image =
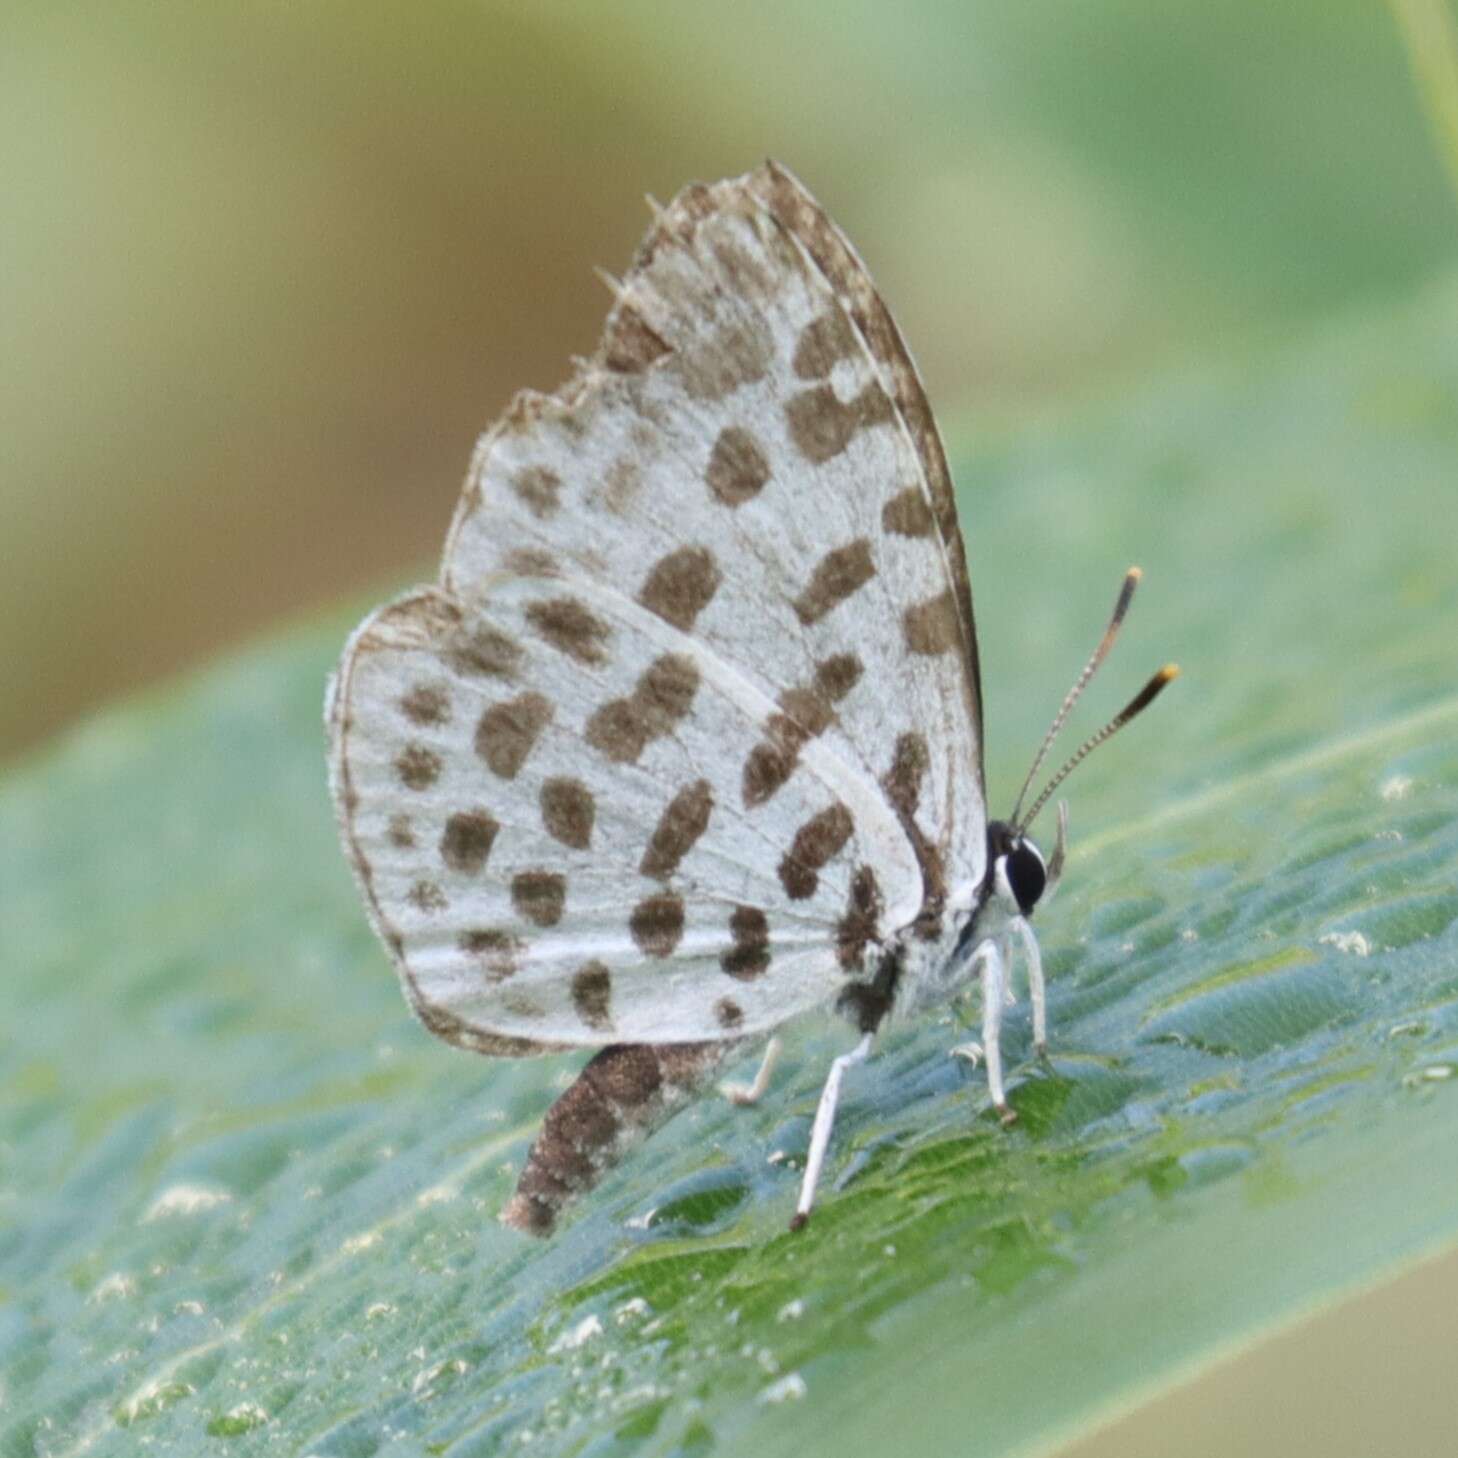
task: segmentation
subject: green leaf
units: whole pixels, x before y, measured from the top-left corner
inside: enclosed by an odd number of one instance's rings
[[[822,1208],[798,1238],[786,1233],[808,1121],[827,1061],[850,1035],[828,1019],[797,1031],[777,1090],[752,1112],[705,1099],[614,1173],[551,1244],[534,1244],[495,1225],[529,1135],[573,1061],[486,1062],[437,1045],[409,1021],[339,856],[325,790],[319,712],[324,678],[353,614],[251,652],[168,695],[108,713],[11,777],[0,794],[0,907],[8,1013],[0,1033],[0,1455],[259,1453],[642,1454],[1037,1451],[1250,1340],[1458,1238],[1453,1149],[1458,1146],[1458,700],[1454,695],[1452,529],[1458,448],[1458,290],[1438,289],[1388,317],[1351,321],[1274,360],[1174,379],[1121,405],[987,439],[968,431],[957,452],[987,677],[992,800],[1002,805],[1133,559],[1148,578],[1090,722],[1164,656],[1187,671],[1157,708],[1072,780],[1074,851],[1063,893],[1038,919],[1051,979],[1052,1061],[1031,1064],[1023,1010],[1007,1031],[1020,1124],[1006,1132],[989,1115],[981,1079],[947,1056],[954,1019],[893,1023],[875,1060],[850,1078]]]

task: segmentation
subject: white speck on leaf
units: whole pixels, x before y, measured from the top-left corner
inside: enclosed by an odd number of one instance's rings
[[[1406,1087],[1415,1087],[1423,1083],[1448,1081],[1458,1075],[1458,1066],[1448,1063],[1434,1063],[1422,1067],[1411,1072],[1404,1076],[1403,1082]]]
[[[1363,957],[1369,956],[1373,948],[1365,935],[1357,930],[1349,932],[1334,932],[1323,934],[1319,939],[1319,943],[1333,946],[1340,952]]]
[[[597,1315],[591,1313],[556,1339],[549,1348],[549,1353],[576,1350],[603,1332],[602,1322]]]
[[[87,1299],[89,1304],[99,1304],[110,1300],[133,1297],[137,1291],[137,1284],[134,1278],[128,1274],[120,1272],[114,1272],[103,1278],[92,1291]]]
[[[767,1404],[779,1404],[787,1401],[803,1399],[807,1393],[807,1385],[798,1372],[791,1372],[760,1391],[758,1401]]]
[[[232,1193],[220,1186],[199,1184],[180,1183],[169,1187],[156,1197],[144,1216],[145,1222],[206,1212],[233,1200]]]
[[[1390,776],[1382,782],[1379,792],[1384,801],[1393,802],[1405,798],[1409,793],[1414,783],[1412,777],[1401,774],[1395,774]]]

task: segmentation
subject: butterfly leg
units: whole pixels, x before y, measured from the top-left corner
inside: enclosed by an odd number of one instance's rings
[[[796,1213],[790,1224],[791,1230],[799,1230],[807,1222],[832,1130],[841,1082],[846,1069],[867,1059],[871,1051],[874,1035],[868,1032],[849,1053],[839,1056],[833,1061],[821,1095],[813,1126],[807,1162]]]
[[[777,1036],[772,1036],[767,1044],[758,1071],[750,1084],[726,1081],[720,1084],[720,1091],[729,1102],[741,1106],[748,1106],[757,1103],[767,1090],[774,1069],[778,1061],[782,1047],[782,1040]]]
[[[971,970],[974,975],[980,971],[984,1004],[988,993],[987,967],[986,963],[989,955],[995,954],[995,944],[989,939],[978,944],[972,953]],[[949,1048],[949,1056],[965,1060],[975,1070],[984,1060],[984,1043],[973,1040]]]
[[[1007,985],[1007,962],[1002,949],[996,940],[989,938],[979,945],[974,958],[980,961],[983,1010],[982,1045],[986,1066],[989,1091],[995,1109],[1004,1125],[1014,1122],[1016,1115],[1007,1102],[1003,1078],[1000,1044],[1001,1021]]]
[[[1019,917],[1012,921],[1011,926],[1019,938],[1027,964],[1027,973],[1032,1011],[1034,1050],[1040,1058],[1046,1053],[1047,1036],[1046,1019],[1046,992],[1040,952],[1036,937],[1026,919]]]

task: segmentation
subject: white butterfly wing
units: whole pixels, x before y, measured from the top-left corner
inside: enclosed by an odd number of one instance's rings
[[[441,582],[464,600],[495,572],[542,568],[612,586],[684,629],[781,705],[806,735],[815,735],[869,779],[883,781],[921,851],[929,914],[949,900],[966,907],[984,877],[986,812],[981,770],[980,691],[965,564],[945,458],[914,365],[858,257],[799,182],[771,163],[739,179],[686,189],[658,217],[622,284],[598,353],[556,397],[524,394],[481,442],[447,544]],[[740,798],[766,811],[795,770],[797,752],[763,729],[744,761]],[[863,669],[826,721],[795,712],[794,695],[813,690],[816,664],[840,653],[855,653]]]
[[[686,190],[659,214],[613,306],[599,351],[557,396],[522,394],[480,444],[447,544],[439,582],[377,612],[350,639],[330,701],[331,764],[343,836],[379,930],[425,1023],[445,1038],[498,1054],[612,1041],[671,1042],[751,1034],[828,1001],[875,966],[868,949],[911,927],[937,935],[949,906],[970,906],[986,867],[979,692],[970,600],[946,463],[918,378],[895,327],[853,251],[798,182],[772,164],[740,179]]]
[[[809,741],[770,813],[741,803],[741,759],[776,705],[700,642],[629,599],[593,584],[516,576],[487,580],[469,605],[425,588],[378,611],[353,636],[330,703],[336,789],[345,835],[374,921],[427,1025],[452,1040],[503,1054],[609,1041],[670,1042],[753,1034],[832,997],[864,968],[866,948],[882,923],[905,925],[922,905],[922,879],[913,849],[883,792],[821,742]],[[831,662],[822,675],[838,682],[850,665]]]

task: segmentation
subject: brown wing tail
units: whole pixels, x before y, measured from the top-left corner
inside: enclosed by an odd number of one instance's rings
[[[502,1222],[529,1235],[550,1235],[560,1212],[570,1201],[589,1191],[619,1158],[675,1113],[705,1084],[736,1045],[735,1040],[673,1044],[618,1044],[601,1049],[586,1065],[576,1080],[551,1106],[526,1161],[515,1193],[500,1215]]]

